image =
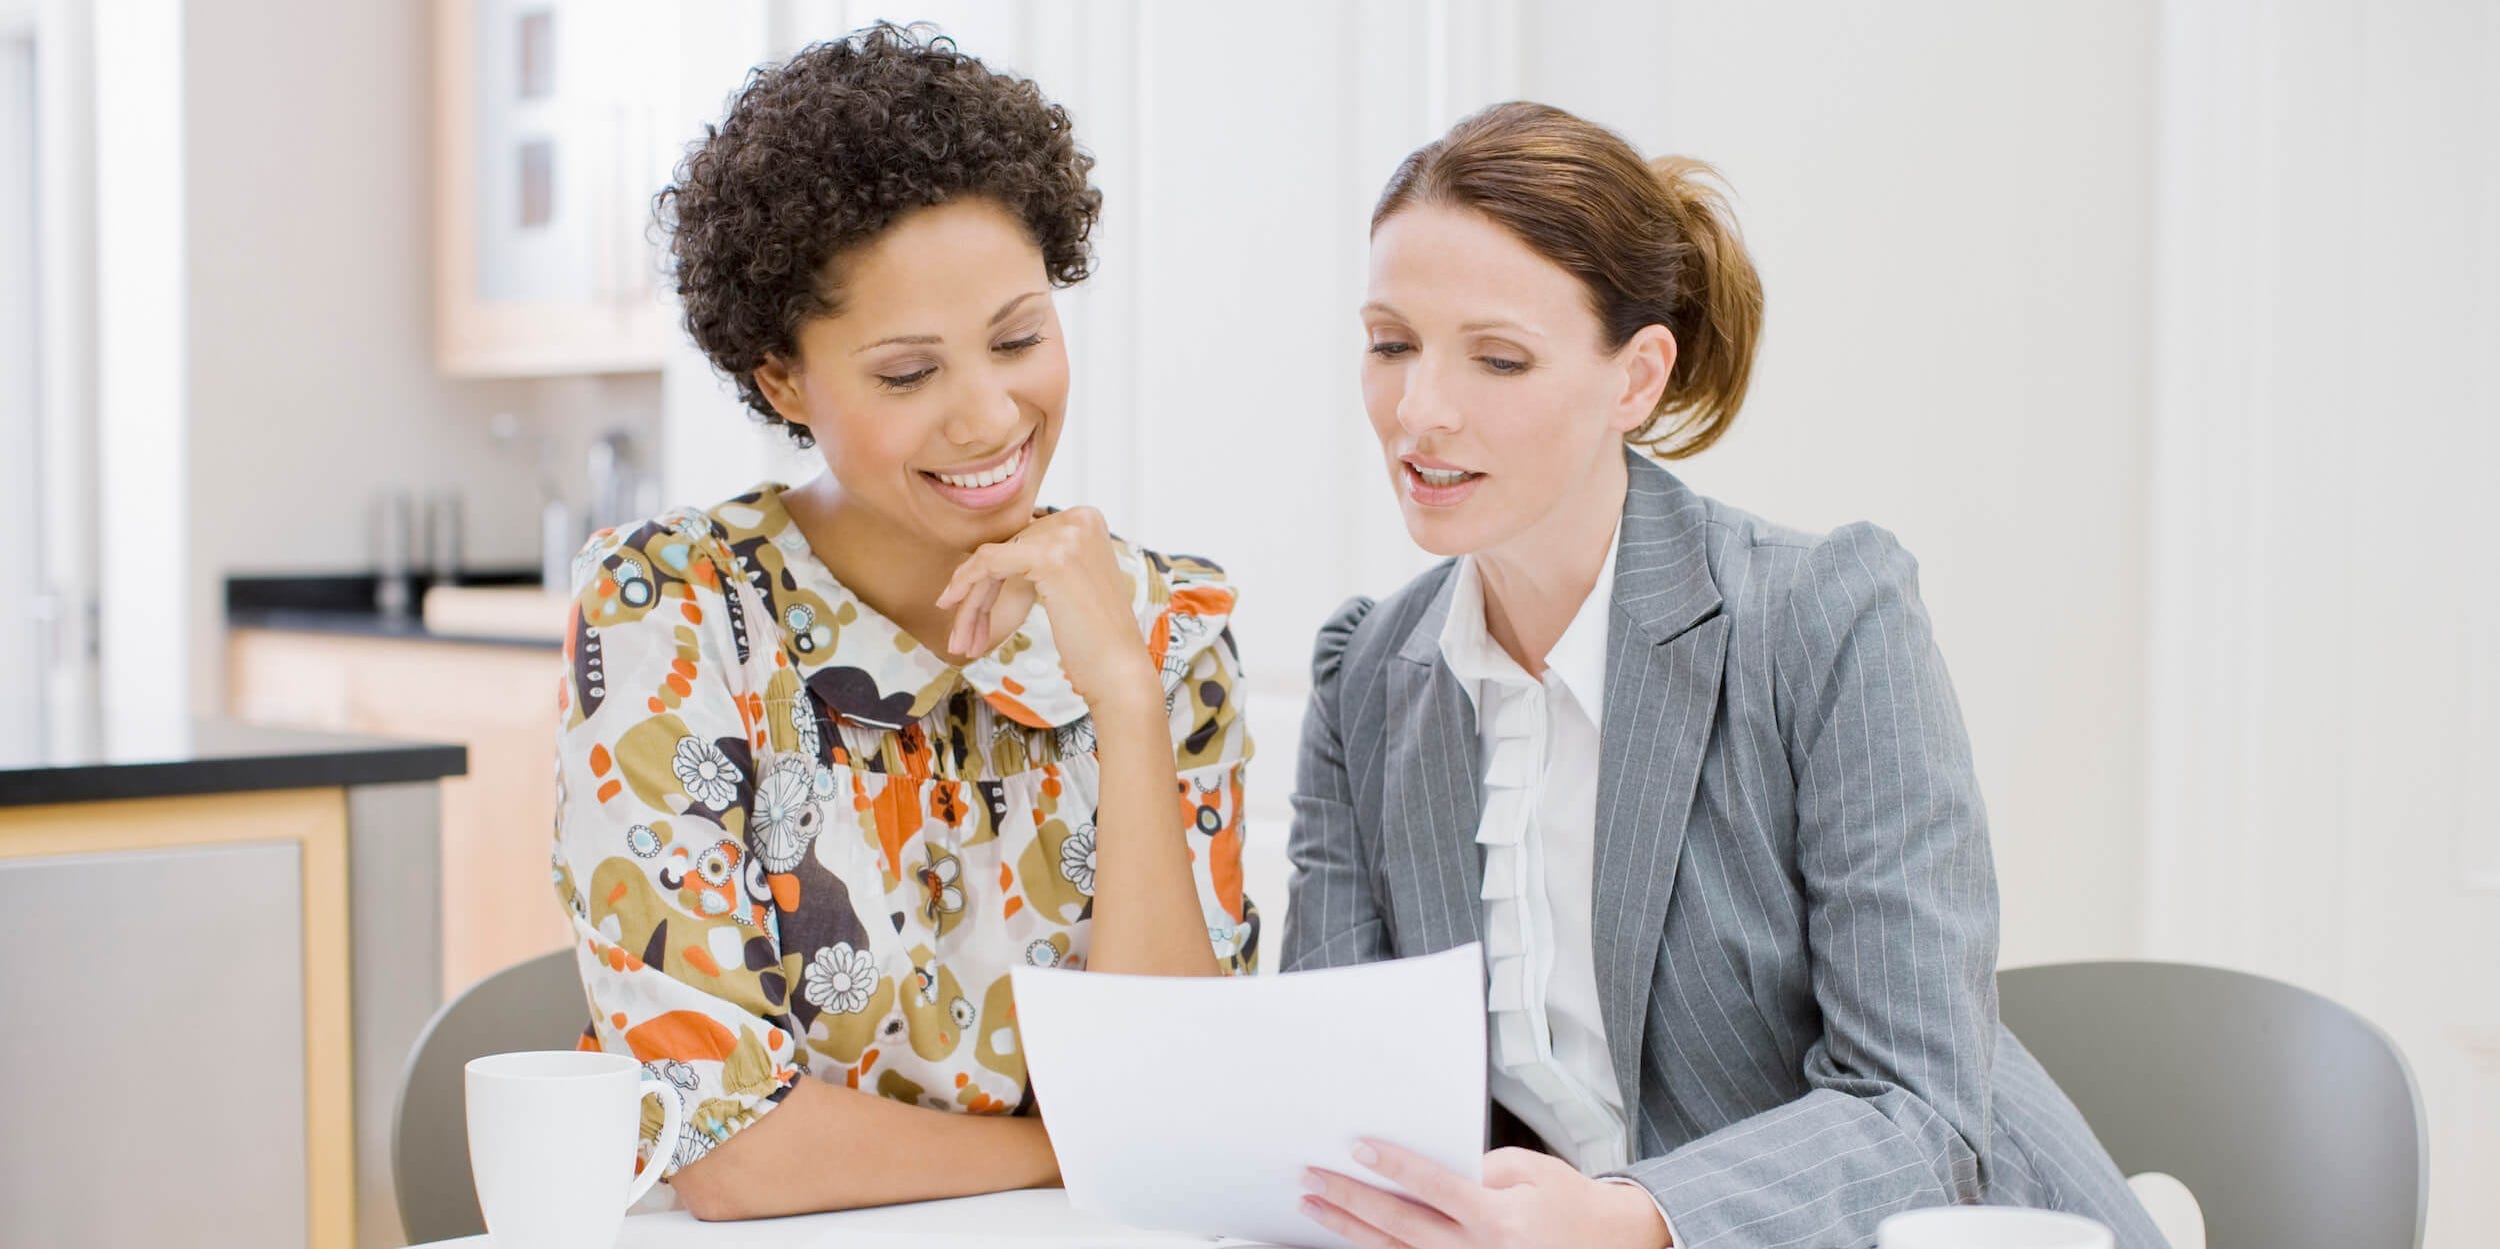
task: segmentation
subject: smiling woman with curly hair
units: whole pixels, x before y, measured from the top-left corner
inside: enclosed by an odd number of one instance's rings
[[[1073,286],[1089,275],[1089,239],[1102,199],[1088,181],[1094,158],[1077,148],[1067,114],[1029,81],[994,73],[941,37],[922,43],[906,30],[879,24],[847,40],[816,45],[775,70],[755,74],[725,121],[690,154],[659,199],[689,333],[762,419],[812,446],[809,430],[779,415],[755,375],[772,357],[793,357],[801,324],[842,311],[843,293],[825,262],[870,242],[915,210],[979,196],[1005,211],[1026,231],[1052,286]]]
[[[555,888],[571,916],[593,1015],[584,1045],[635,1056],[684,1092],[687,1132],[664,1144],[646,1115],[646,1154],[697,1218],[747,1218],[1053,1184],[1057,1168],[1026,1083],[1008,976],[1016,964],[1202,976],[1254,969],[1260,922],[1241,885],[1243,767],[1250,755],[1223,573],[1203,560],[1158,555],[1114,538],[1091,508],[1042,513],[1034,501],[1067,417],[1068,365],[1053,293],[1085,278],[1100,200],[1063,108],[921,29],[878,25],[755,72],[659,197],[689,334],[760,419],[821,454],[826,473],[598,534],[577,560],[561,745]]]

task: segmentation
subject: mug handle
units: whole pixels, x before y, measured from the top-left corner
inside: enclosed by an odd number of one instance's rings
[[[675,1156],[685,1124],[684,1096],[676,1086],[645,1069],[640,1081],[644,1091],[657,1090],[663,1102],[664,1121],[649,1162],[630,1187],[624,1204],[628,1210],[644,1197],[659,1180],[669,1160]]]

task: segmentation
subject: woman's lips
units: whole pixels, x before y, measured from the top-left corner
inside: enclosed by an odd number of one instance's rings
[[[1004,457],[975,470],[940,473],[922,470],[921,475],[941,498],[969,510],[986,511],[1014,500],[1021,492],[1031,465],[1034,438],[1029,433],[1027,438]]]
[[[1486,474],[1444,467],[1439,461],[1426,460],[1420,464],[1414,458],[1400,462],[1400,477],[1408,497],[1423,507],[1454,507],[1469,498]]]

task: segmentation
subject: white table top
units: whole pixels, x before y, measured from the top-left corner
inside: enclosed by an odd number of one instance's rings
[[[627,1217],[616,1249],[979,1249],[1074,1249],[1097,1246],[1120,1249],[1245,1249],[1258,1243],[1177,1233],[1140,1231],[1072,1210],[1062,1189],[1002,1193],[944,1201],[744,1222],[704,1223],[681,1211]],[[479,1236],[416,1247],[422,1249],[494,1249],[488,1236]]]

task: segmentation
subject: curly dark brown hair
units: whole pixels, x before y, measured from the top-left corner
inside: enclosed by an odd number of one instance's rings
[[[1095,160],[1076,145],[1067,113],[1029,80],[993,71],[924,24],[902,27],[882,22],[750,73],[720,126],[708,127],[655,200],[659,228],[667,234],[686,330],[750,408],[805,448],[814,438],[776,413],[753,376],[769,357],[794,358],[801,325],[841,310],[841,289],[830,260],[871,242],[905,213],[970,196],[988,196],[1022,221],[1041,251],[1050,281],[1064,287],[1086,278],[1093,260],[1088,242],[1102,199],[1088,179]]]

